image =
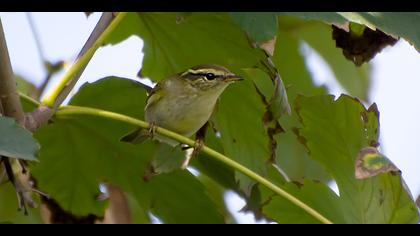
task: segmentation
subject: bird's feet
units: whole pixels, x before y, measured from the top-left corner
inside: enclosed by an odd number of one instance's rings
[[[148,135],[150,139],[154,139],[153,138],[155,135],[157,131],[156,132],[157,127],[155,123],[156,122],[151,122],[148,130]]]
[[[204,140],[202,139],[196,139],[195,143],[194,144],[193,150],[191,154],[186,156],[186,158],[181,167],[181,169],[186,169],[188,166],[190,161],[193,157],[198,156],[198,155],[201,151],[204,145]],[[191,148],[190,146],[189,148]]]

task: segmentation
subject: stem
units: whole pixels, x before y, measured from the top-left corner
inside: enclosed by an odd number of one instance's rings
[[[321,222],[328,224],[333,223],[314,209],[287,192],[251,170],[220,153],[208,147],[203,146],[202,151],[211,157],[216,159],[231,167],[252,179],[271,190],[280,196],[285,198]],[[150,124],[144,121],[120,114],[108,111],[93,108],[74,106],[63,106],[56,112],[56,116],[63,116],[61,117],[76,115],[91,115],[110,119],[134,125],[146,129],[150,129]],[[161,127],[156,127],[156,132],[179,142],[194,147],[195,141]]]
[[[21,99],[27,102],[36,107],[40,106],[41,105],[38,101],[27,95],[23,93],[19,92],[19,95]]]
[[[79,55],[78,59],[60,80],[57,84],[54,85],[52,89],[48,91],[43,100],[43,104],[44,104],[55,109],[62,103],[76,83],[82,72],[98,48],[104,44],[106,40],[124,18],[128,14],[124,12],[120,12],[110,24],[104,30],[100,27],[95,28],[93,34],[98,31],[95,29],[101,28],[103,31],[89,48],[85,46],[91,43],[87,43],[92,42],[91,38],[95,38],[97,36],[90,37]],[[84,49],[87,52],[83,53]],[[106,14],[112,14],[111,12]]]

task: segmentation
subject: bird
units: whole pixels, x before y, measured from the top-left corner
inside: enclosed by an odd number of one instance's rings
[[[223,66],[212,64],[202,64],[190,68],[184,71],[168,77],[158,82],[154,88],[149,93],[146,101],[145,112],[145,120],[151,124],[151,128],[147,130],[139,128],[122,137],[120,141],[136,144],[141,143],[148,138],[152,138],[170,145],[175,146],[179,144],[178,142],[162,135],[155,135],[153,131],[155,126],[161,127],[170,130],[186,137],[190,137],[206,124],[214,112],[218,99],[225,89],[231,84],[237,81],[243,80],[243,78],[236,75]]]

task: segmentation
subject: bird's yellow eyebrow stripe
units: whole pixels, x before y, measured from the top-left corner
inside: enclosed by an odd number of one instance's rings
[[[211,68],[208,68],[204,69],[200,69],[196,70],[190,69],[186,72],[183,74],[187,73],[194,74],[203,74],[212,73],[217,76],[223,76],[226,74],[223,71],[217,70]]]

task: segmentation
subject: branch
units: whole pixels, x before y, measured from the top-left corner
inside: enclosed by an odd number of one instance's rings
[[[220,161],[226,165],[238,171],[266,187],[278,195],[288,200],[318,220],[323,223],[329,224],[333,223],[314,209],[287,192],[251,170],[226,156],[206,146],[203,146],[202,151],[211,157]],[[64,106],[57,111],[56,116],[67,117],[65,116],[84,115],[90,115],[105,118],[122,122],[140,127],[146,129],[150,129],[150,124],[144,121],[120,114],[99,109],[75,106]],[[184,144],[191,146],[195,146],[195,141],[171,131],[160,127],[156,127],[156,132]]]
[[[108,224],[132,224],[131,214],[127,199],[123,191],[118,187],[114,185],[110,184],[106,184],[107,190],[109,194],[109,205],[107,210],[106,210],[104,219],[103,223]]]
[[[19,94],[17,91],[16,84],[9,56],[2,23],[0,17],[0,100],[2,113],[7,116],[15,119],[17,123],[23,126],[25,125],[25,115],[21,106]],[[34,200],[32,199],[31,192],[28,181],[21,179],[19,175],[16,179],[10,162],[9,157],[0,156],[0,159],[3,159],[3,163],[8,177],[12,183],[16,191],[19,203],[19,209],[24,209],[25,214],[27,214],[26,205],[34,206]]]
[[[77,82],[91,58],[92,58],[97,49],[102,46],[105,41],[108,37],[115,29],[122,20],[127,14],[122,12],[118,14],[115,18],[113,13],[105,12],[107,13],[103,13],[98,23],[87,41],[78,56],[75,62],[72,66],[56,85],[48,92],[43,100],[44,104],[55,109],[59,107],[71,91]]]
[[[108,36],[116,27],[126,14],[127,13],[121,13],[115,18],[113,13],[103,13],[101,17],[90,36],[83,47],[78,56],[75,63],[73,65],[61,79],[58,84],[45,95],[44,104],[32,112],[26,114],[26,119],[25,126],[29,131],[34,131],[48,121],[54,113],[54,111],[65,99],[71,91],[77,82],[91,58],[92,58],[97,49],[102,45],[104,41]],[[48,80],[48,76],[44,84],[40,89],[42,92]]]
[[[19,95],[17,91],[16,83],[14,78],[14,74],[12,68],[9,56],[6,42],[2,25],[1,18],[0,21],[0,99],[3,107],[4,115],[14,118],[19,125],[24,125],[25,121],[25,116],[23,110],[21,106]]]

